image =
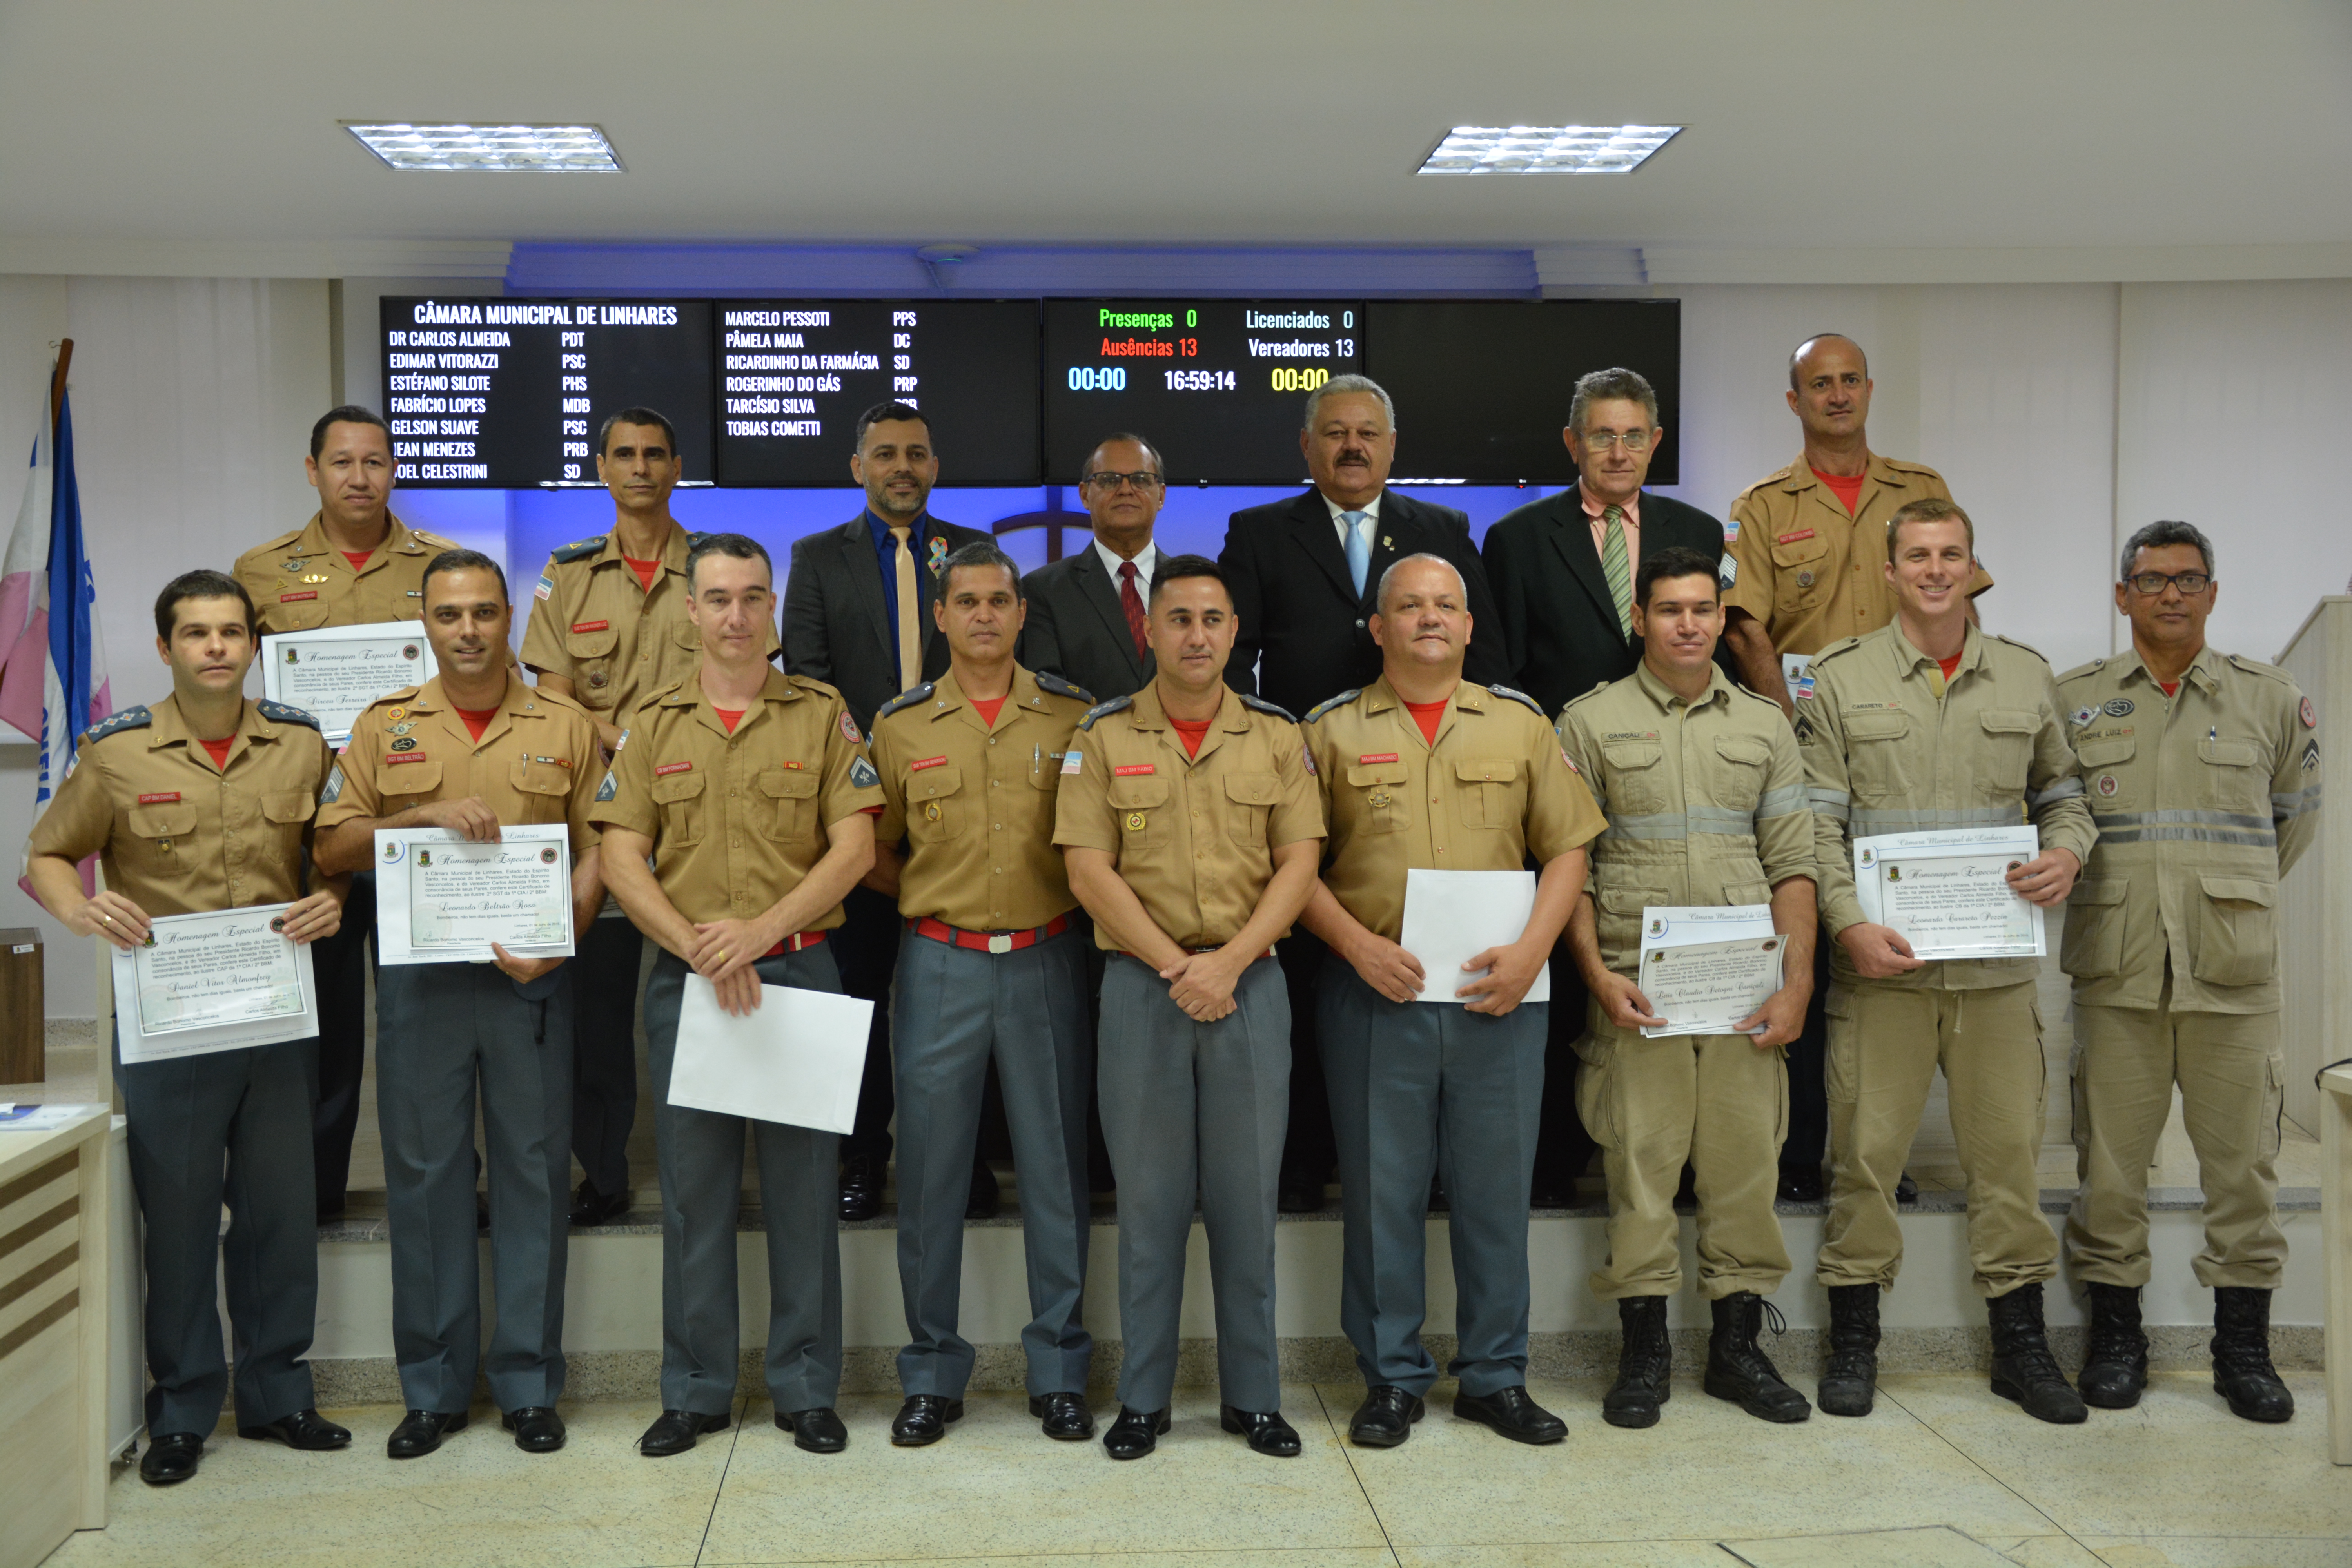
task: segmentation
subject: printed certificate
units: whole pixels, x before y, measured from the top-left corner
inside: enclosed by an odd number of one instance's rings
[[[1644,1037],[1732,1033],[1783,984],[1786,939],[1775,931],[1769,905],[1706,907],[1654,907],[1645,909],[1636,981],[1655,1016],[1667,1019],[1666,1026],[1643,1027]]]
[[[572,955],[574,950],[568,826],[556,825],[503,827],[498,843],[472,843],[447,828],[377,830],[373,863],[377,877],[379,961],[383,963],[491,961],[494,942],[520,959]]]
[[[422,622],[414,620],[320,628],[264,637],[261,656],[265,697],[305,710],[317,717],[327,738],[339,746],[348,739],[355,717],[373,702],[389,692],[430,679],[438,670]]]
[[[130,952],[110,948],[120,1048],[124,1063],[148,1062],[305,1038],[319,1032],[311,949],[289,941],[282,933],[286,903],[160,918],[152,920],[151,942]]]
[[[1867,837],[1853,841],[1857,893],[1866,918],[1898,931],[1922,960],[2041,956],[2046,952],[2043,910],[2021,898],[2007,884],[2007,872],[2039,855],[2038,830],[2030,826],[1947,830]]]

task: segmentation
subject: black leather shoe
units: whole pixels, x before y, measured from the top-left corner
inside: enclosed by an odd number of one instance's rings
[[[517,1448],[528,1453],[550,1453],[563,1447],[566,1437],[565,1425],[554,1407],[521,1407],[502,1415],[502,1425],[506,1430],[515,1433]]]
[[[1001,1206],[1001,1189],[994,1173],[984,1162],[975,1161],[971,1175],[965,1216],[966,1220],[979,1220],[995,1217]]]
[[[1028,1406],[1031,1415],[1041,1418],[1043,1434],[1056,1440],[1075,1441],[1091,1437],[1095,1430],[1094,1417],[1082,1394],[1074,1393],[1054,1393],[1029,1398]]]
[[[774,1416],[776,1426],[793,1434],[796,1447],[810,1453],[828,1454],[845,1451],[848,1441],[846,1428],[833,1407],[813,1407],[802,1411],[788,1413],[777,1410]]]
[[[1106,1432],[1103,1441],[1108,1456],[1115,1460],[1131,1460],[1150,1455],[1156,1448],[1156,1437],[1170,1431],[1171,1425],[1170,1412],[1165,1409],[1157,1412],[1139,1413],[1122,1406],[1119,1415]]]
[[[1297,1433],[1277,1412],[1259,1413],[1244,1412],[1229,1405],[1221,1405],[1220,1425],[1225,1432],[1244,1436],[1250,1448],[1258,1454],[1278,1458],[1296,1458],[1301,1453],[1301,1443]]]
[[[1618,1302],[1622,1338],[1620,1365],[1615,1381],[1603,1396],[1602,1413],[1605,1423],[1622,1428],[1642,1429],[1655,1426],[1661,1417],[1661,1406],[1671,1399],[1672,1347],[1667,1323],[1666,1298],[1661,1296],[1621,1298]]]
[[[341,1195],[330,1195],[321,1194],[316,1199],[316,1218],[319,1225],[323,1226],[340,1221],[346,1212],[346,1198]]]
[[[1301,1214],[1319,1212],[1326,1205],[1326,1183],[1311,1173],[1285,1171],[1279,1174],[1277,1187],[1277,1210],[1282,1213]]]
[[[1820,1167],[1782,1165],[1780,1169],[1780,1176],[1776,1195],[1777,1201],[1797,1203],[1818,1203],[1825,1199],[1825,1184]]]
[[[1450,1213],[1451,1206],[1450,1196],[1445,1188],[1442,1173],[1433,1173],[1428,1202],[1428,1213]]]
[[[1874,1407],[1877,1350],[1882,1336],[1879,1311],[1881,1288],[1875,1283],[1828,1287],[1827,1292],[1832,1318],[1827,1344],[1828,1353],[1820,1372],[1816,1396],[1820,1410],[1836,1416],[1866,1417]]]
[[[890,1440],[895,1447],[920,1447],[935,1443],[946,1435],[947,1425],[961,1419],[964,1412],[963,1402],[938,1395],[918,1394],[907,1396],[890,1427]]]
[[[464,1429],[469,1419],[468,1413],[446,1414],[413,1409],[406,1412],[387,1440],[387,1456],[394,1460],[414,1458],[430,1454],[440,1447],[443,1436]]]
[[[1536,1210],[1563,1209],[1574,1206],[1578,1198],[1574,1181],[1538,1175],[1532,1185],[1530,1194],[1530,1208]]]
[[[2216,1287],[2215,1336],[2210,1342],[2214,1392],[2223,1397],[2233,1414],[2242,1419],[2263,1423],[2282,1423],[2292,1419],[2294,1408],[2292,1392],[2278,1375],[2269,1348],[2270,1289],[2250,1287]]]
[[[1911,1205],[1917,1203],[1919,1190],[1916,1180],[1906,1170],[1898,1179],[1895,1195],[1897,1205]]]
[[[1411,1425],[1423,1419],[1425,1408],[1423,1399],[1394,1385],[1375,1385],[1368,1388],[1367,1396],[1351,1417],[1349,1431],[1350,1440],[1360,1447],[1399,1447],[1409,1438]]]
[[[352,1439],[350,1431],[321,1417],[315,1408],[307,1408],[274,1421],[238,1428],[240,1437],[257,1440],[275,1439],[301,1451],[330,1451],[347,1447]]]
[[[490,1215],[486,1198],[478,1195],[476,1205],[476,1215],[478,1234],[487,1234],[490,1227]]]
[[[592,1227],[614,1223],[626,1214],[630,1205],[630,1194],[625,1192],[607,1196],[583,1178],[573,1195],[569,1213],[569,1224],[575,1227]]]
[[[1990,1384],[1992,1393],[2020,1404],[2028,1415],[2053,1424],[2080,1424],[2087,1419],[2087,1406],[2059,1367],[2047,1343],[2042,1284],[2034,1281],[1987,1300],[1992,1348]]]
[[[881,1163],[867,1156],[853,1156],[844,1162],[839,1194],[839,1216],[843,1221],[853,1222],[870,1220],[877,1216],[880,1212],[884,1182]]]
[[[1532,1445],[1545,1445],[1562,1441],[1568,1434],[1564,1421],[1535,1403],[1523,1385],[1511,1385],[1484,1396],[1458,1394],[1454,1405],[1454,1415],[1480,1422],[1508,1439]]]
[[[178,1433],[152,1437],[147,1450],[141,1459],[139,1468],[142,1479],[152,1486],[174,1485],[195,1475],[201,1462],[204,1438],[198,1434]]]
[[[1775,1308],[1753,1292],[1737,1292],[1711,1302],[1713,1323],[1703,1382],[1703,1390],[1712,1396],[1738,1404],[1751,1416],[1779,1425],[1808,1420],[1812,1405],[1786,1382],[1758,1340],[1768,1320],[1776,1337],[1785,1332],[1785,1321]]]
[[[664,1410],[639,1438],[637,1447],[641,1456],[650,1458],[670,1457],[693,1449],[699,1436],[724,1429],[729,1426],[730,1417],[727,1413],[709,1415],[677,1410]]]
[[[2093,1282],[2086,1285],[2090,1319],[2086,1335],[2084,1360],[2077,1377],[2077,1389],[2086,1405],[2105,1409],[2127,1409],[2138,1404],[2147,1384],[2148,1344],[2142,1324],[2138,1288]]]

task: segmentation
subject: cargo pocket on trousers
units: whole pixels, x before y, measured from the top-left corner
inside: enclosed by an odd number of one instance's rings
[[[1856,1043],[1853,1039],[1851,994],[1845,987],[1832,983],[1824,1002],[1826,1043],[1824,1070],[1825,1100],[1833,1105],[1853,1105],[1858,1100],[1859,1082],[1850,1058]]]
[[[2265,1060],[2265,1100],[2258,1147],[2260,1158],[2265,1162],[2273,1161],[2279,1153],[2283,1141],[2284,1070],[2282,1058],[2274,1055]]]

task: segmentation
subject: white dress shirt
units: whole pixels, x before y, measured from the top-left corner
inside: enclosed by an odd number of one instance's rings
[[[1157,554],[1156,545],[1147,542],[1132,559],[1136,571],[1138,594],[1148,603],[1152,581],[1156,571]],[[1114,595],[1118,593],[1120,567],[1127,563],[1097,539],[1091,544],[1109,575]]]

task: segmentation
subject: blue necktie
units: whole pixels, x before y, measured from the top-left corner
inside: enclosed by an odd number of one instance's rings
[[[1370,513],[1360,510],[1349,510],[1342,514],[1348,531],[1344,548],[1348,565],[1356,593],[1360,598],[1365,591],[1370,556]]]

